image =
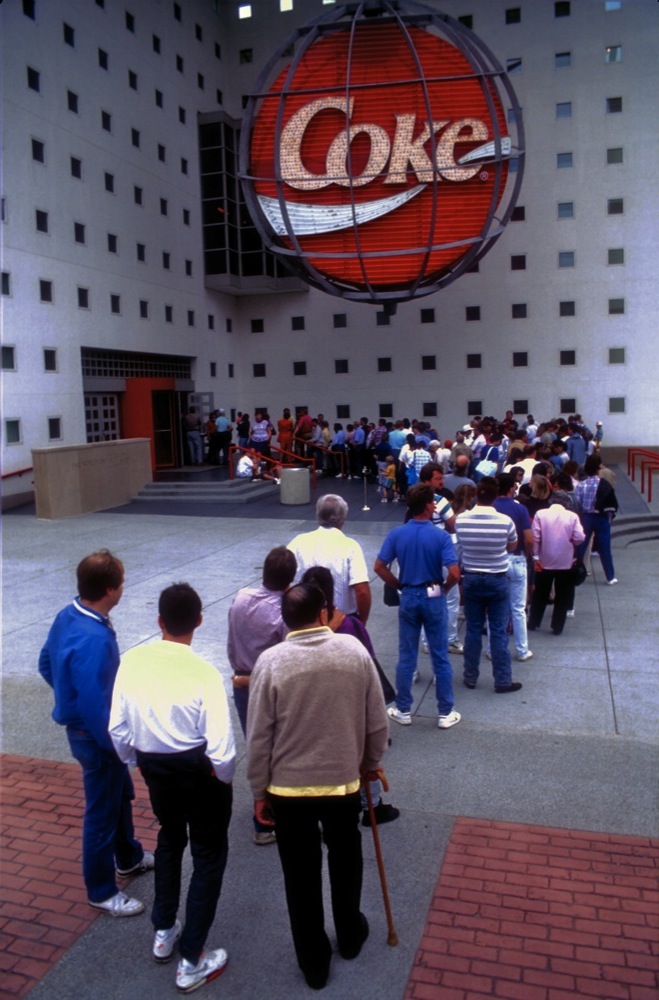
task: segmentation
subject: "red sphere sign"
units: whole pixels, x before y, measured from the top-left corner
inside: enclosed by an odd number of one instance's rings
[[[511,154],[519,168],[520,144],[509,135],[502,95],[503,70],[484,70],[482,48],[475,50],[472,33],[443,17],[443,34],[407,23],[400,17],[333,23],[330,30],[312,32],[294,59],[251,99],[243,137],[243,181],[250,210],[270,246],[304,271],[306,279],[325,290],[360,300],[400,300],[438,290],[480,257],[503,230],[521,181],[521,170],[509,177]],[[467,45],[456,44],[462,32],[470,37]]]

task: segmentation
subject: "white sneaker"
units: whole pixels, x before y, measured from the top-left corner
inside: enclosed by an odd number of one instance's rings
[[[570,618],[574,618],[575,617],[575,613],[574,609],[567,611],[566,617]]]
[[[610,586],[617,585],[618,583],[618,579],[614,577],[610,580],[607,581],[607,585]]]
[[[164,930],[157,930],[155,933],[153,947],[153,956],[155,961],[159,963],[163,963],[167,962],[171,959],[176,941],[180,938],[182,928],[180,921],[176,920],[174,924],[171,928]]]
[[[114,917],[128,917],[140,914],[144,909],[144,904],[140,901],[134,898],[128,896],[122,892],[119,892],[107,900],[99,902],[88,901],[90,907],[95,908],[108,913]]]
[[[448,652],[456,654],[464,654],[464,647],[462,643],[458,641],[450,643],[448,647]]]
[[[124,878],[133,875],[141,874],[154,869],[155,863],[155,858],[153,853],[148,851],[144,851],[142,859],[135,865],[127,869],[116,869],[117,876]]]
[[[401,725],[410,725],[412,721],[410,712],[400,712],[395,706],[390,706],[387,710],[388,717]]]
[[[417,684],[420,680],[420,675],[419,671],[415,671],[414,675],[413,676],[413,684]]]
[[[438,728],[443,729],[448,729],[460,722],[461,718],[461,714],[454,710],[446,716],[439,716],[438,721]]]
[[[226,967],[228,960],[228,955],[224,949],[217,949],[209,952],[202,952],[198,963],[194,965],[185,959],[181,959],[178,964],[176,976],[176,985],[179,992],[188,993],[193,991],[221,975]]]
[[[524,662],[530,660],[533,656],[533,652],[529,650],[523,654],[516,657],[517,661]]]

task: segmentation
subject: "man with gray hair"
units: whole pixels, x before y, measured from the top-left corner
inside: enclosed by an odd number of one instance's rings
[[[317,500],[316,515],[319,527],[313,531],[297,535],[286,547],[294,553],[297,563],[296,583],[300,580],[306,570],[314,566],[324,566],[331,571],[334,582],[335,606],[346,614],[357,614],[365,625],[371,608],[371,594],[366,563],[360,544],[345,535],[342,530],[348,515],[348,505],[342,497],[332,494],[326,494]]]

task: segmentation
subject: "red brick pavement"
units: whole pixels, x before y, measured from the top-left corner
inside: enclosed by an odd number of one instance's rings
[[[0,1000],[24,996],[48,971],[100,914],[89,908],[81,874],[81,838],[83,796],[80,766],[74,764],[2,755],[0,789],[2,816],[0,876]],[[141,776],[135,775],[136,798],[133,808],[136,830],[148,850],[155,845],[155,823]]]
[[[627,1000],[656,1000],[659,996],[659,841],[655,840],[458,818],[455,823],[404,1000],[483,1000],[494,997],[516,1000],[566,1000],[575,996]]]
[[[455,822],[404,1000],[483,1000],[494,997],[528,1000],[565,1000],[576,996],[631,1000],[656,1000],[659,996],[659,896],[658,889],[659,841],[458,818]],[[0,1000],[25,996],[99,915],[88,907],[80,870],[82,791],[79,765],[5,755],[1,756],[2,823],[0,890]],[[137,832],[149,850],[155,845],[155,826],[144,784],[137,773],[134,815]]]

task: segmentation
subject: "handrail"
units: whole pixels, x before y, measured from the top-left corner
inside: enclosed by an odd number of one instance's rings
[[[646,473],[647,475],[647,484],[648,502],[652,502],[653,486],[653,481],[652,477],[655,472],[659,471],[659,452],[637,447],[632,447],[628,449],[627,463],[627,471],[630,478],[634,483],[636,471],[636,462],[640,459],[639,467],[641,472],[641,478],[640,493],[646,493]]]
[[[34,471],[33,467],[26,468],[2,474],[1,476],[2,480],[17,476],[21,476]]]
[[[281,454],[291,455],[295,460],[294,462],[281,462],[260,453],[260,459],[272,466],[278,466],[284,468],[294,468],[300,461],[311,464],[311,483],[315,488],[316,482],[316,467],[314,458],[310,459],[293,455],[293,453],[285,451],[274,446],[274,450]],[[229,447],[229,476],[230,480],[236,479],[233,457],[236,452],[246,453],[254,450],[253,448],[245,447],[238,445],[231,444]]]

